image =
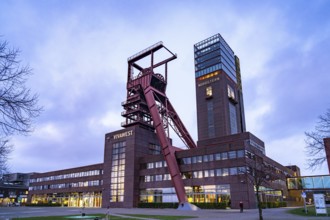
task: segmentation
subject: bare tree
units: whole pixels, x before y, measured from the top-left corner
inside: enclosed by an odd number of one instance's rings
[[[275,167],[271,165],[265,161],[265,157],[260,154],[262,153],[257,150],[251,149],[250,149],[248,153],[247,152],[246,165],[246,169],[245,174],[246,172],[247,177],[254,186],[255,188],[255,194],[257,202],[257,205],[259,213],[259,220],[263,220],[263,214],[261,197],[262,193],[262,187],[266,187],[273,188],[272,182],[281,178],[276,171]]]
[[[309,169],[314,170],[320,167],[326,161],[325,148],[323,139],[329,137],[330,137],[330,109],[328,109],[324,115],[321,115],[317,118],[320,120],[318,120],[314,131],[309,132],[305,132],[306,138],[305,140],[306,144],[306,153],[309,158],[307,162],[308,166]]]
[[[0,157],[0,170],[5,168],[6,161],[8,160],[8,156],[12,149],[8,142],[8,137],[14,134],[26,134],[32,131],[32,125],[33,119],[40,115],[42,108],[37,105],[38,99],[37,95],[31,93],[30,89],[25,86],[28,76],[32,74],[31,69],[27,66],[22,66],[18,58],[20,52],[18,49],[10,48],[7,41],[0,41]]]
[[[2,175],[8,172],[8,168],[7,163],[9,155],[12,151],[12,145],[10,145],[8,140],[6,140],[0,139],[0,180]]]

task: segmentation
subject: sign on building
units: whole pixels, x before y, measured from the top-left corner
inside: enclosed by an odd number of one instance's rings
[[[325,214],[327,215],[326,203],[325,202],[324,194],[313,194],[314,202],[315,207],[316,215],[319,214]]]

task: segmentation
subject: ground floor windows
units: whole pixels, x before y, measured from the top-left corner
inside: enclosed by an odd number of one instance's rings
[[[59,193],[36,195],[32,195],[31,203],[34,204],[42,204],[49,203],[58,204],[62,206],[75,207],[101,207],[102,203],[102,196],[101,192],[75,192],[73,193]]]
[[[188,200],[188,202],[193,203],[213,203],[230,202],[230,188],[229,184],[224,184],[222,185],[210,185],[186,187],[185,188]],[[140,195],[140,203],[174,203],[178,202],[178,200],[174,188],[149,188],[144,190],[141,190]]]

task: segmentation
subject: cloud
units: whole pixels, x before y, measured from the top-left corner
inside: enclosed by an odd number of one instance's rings
[[[327,73],[329,67],[327,54],[329,49],[329,19],[327,15],[328,3],[320,1],[301,4],[296,2],[266,2],[250,1],[245,3],[224,1],[196,1],[182,2],[178,1],[152,2],[101,1],[96,4],[88,1],[71,2],[63,1],[53,1],[45,3],[30,1],[29,2],[1,3],[4,13],[0,15],[0,22],[4,24],[2,30],[13,45],[18,45],[22,51],[22,59],[30,64],[34,73],[29,82],[32,90],[39,93],[41,103],[44,107],[44,113],[36,122],[36,131],[27,137],[14,137],[15,150],[13,156],[13,171],[33,171],[41,168],[39,164],[45,164],[42,169],[48,171],[102,162],[104,133],[118,129],[123,119],[120,114],[123,109],[120,103],[126,99],[127,58],[132,55],[161,40],[171,51],[178,54],[178,58],[169,64],[167,95],[192,136],[197,142],[197,131],[193,44],[217,33],[221,34],[239,57],[241,62],[246,120],[248,130],[264,140],[270,156],[282,163],[302,164],[305,159],[299,150],[299,158],[292,158],[291,154],[283,154],[279,149],[298,150],[303,149],[304,130],[309,130],[315,121],[316,117],[329,107],[327,99],[330,95],[327,89],[330,79]],[[177,146],[183,145],[178,141]]]

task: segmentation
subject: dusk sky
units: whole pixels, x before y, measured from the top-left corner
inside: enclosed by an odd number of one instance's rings
[[[15,146],[9,162],[11,172],[45,172],[94,164],[103,162],[104,138],[106,133],[120,129],[123,121],[121,101],[126,101],[127,58],[136,53],[159,41],[163,41],[164,45],[179,56],[169,64],[167,95],[192,136],[197,142],[197,126],[194,72],[193,45],[215,34],[220,33],[240,59],[242,77],[247,130],[265,142],[267,156],[284,165],[299,165],[303,175],[328,173],[327,164],[313,172],[306,169],[305,140],[304,132],[313,130],[319,115],[324,114],[330,106],[330,1],[324,0],[279,0],[269,1],[245,0],[163,1],[141,0],[137,1],[117,0],[59,0],[55,1],[29,0],[0,0],[0,41],[7,40],[11,46],[21,49],[20,59],[23,65],[29,65],[34,73],[29,79],[27,86],[39,96],[39,103],[44,109],[40,117],[35,120],[33,133],[27,136],[12,136],[11,143]],[[184,146],[177,138],[173,137],[177,147]]]

